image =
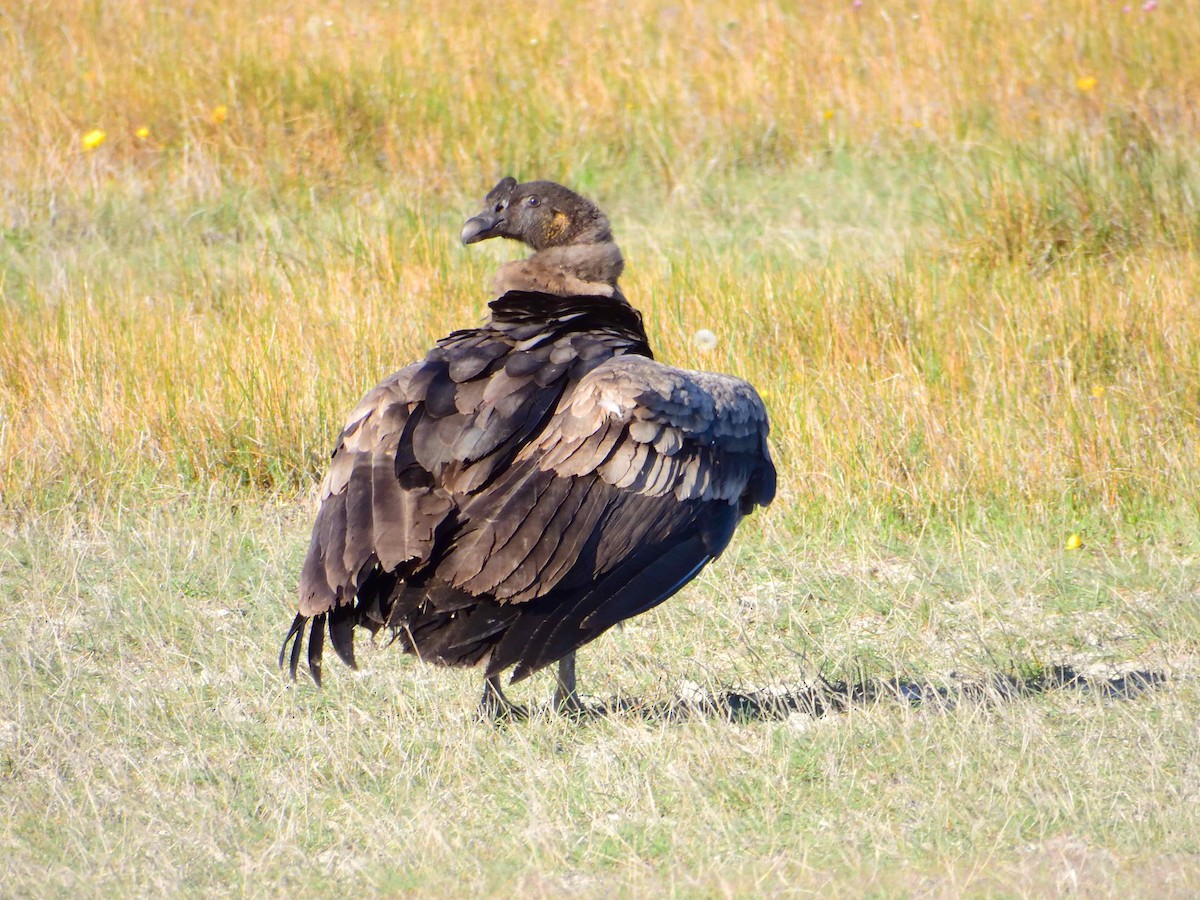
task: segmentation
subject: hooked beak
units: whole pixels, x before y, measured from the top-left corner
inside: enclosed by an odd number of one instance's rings
[[[471,218],[464,224],[461,234],[461,240],[464,245],[468,245],[477,242],[496,236],[497,230],[504,221],[501,216],[488,212]]]

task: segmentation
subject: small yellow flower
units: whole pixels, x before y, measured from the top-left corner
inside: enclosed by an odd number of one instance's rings
[[[1093,397],[1098,399],[1103,397],[1106,392],[1106,388],[1102,385],[1097,385],[1092,388],[1091,393]]]
[[[826,109],[823,114],[824,120],[830,120],[834,118],[834,111],[831,109]]]
[[[140,140],[147,140],[151,132],[147,126],[141,126],[135,130],[135,136]]]
[[[1077,533],[1072,533],[1068,538],[1065,546],[1067,550],[1080,550],[1083,546],[1083,542],[1080,535]]]
[[[226,105],[222,104],[213,108],[209,115],[209,119],[212,124],[221,124],[225,122],[228,116],[228,109]]]
[[[1084,93],[1091,92],[1097,85],[1098,81],[1096,77],[1088,75],[1077,78],[1076,85],[1077,89]]]
[[[93,129],[83,135],[81,141],[82,146],[85,151],[93,151],[103,144],[106,138],[106,132],[100,129]]]

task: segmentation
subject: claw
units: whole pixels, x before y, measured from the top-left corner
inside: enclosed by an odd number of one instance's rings
[[[487,722],[498,722],[528,719],[528,713],[525,707],[513,703],[506,697],[501,689],[499,676],[493,676],[485,680],[483,692],[478,709],[478,715],[481,720]]]

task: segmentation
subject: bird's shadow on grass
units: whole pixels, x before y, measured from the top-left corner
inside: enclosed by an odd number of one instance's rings
[[[961,705],[1003,703],[1059,691],[1093,695],[1112,700],[1131,700],[1161,687],[1169,680],[1163,673],[1141,670],[1105,678],[1087,676],[1066,665],[1050,667],[1030,677],[1001,673],[982,680],[949,679],[943,684],[900,679],[865,679],[855,682],[830,682],[822,678],[813,683],[794,687],[771,687],[754,690],[707,690],[697,687],[668,700],[648,702],[624,697],[587,705],[588,716],[638,717],[651,721],[676,721],[704,719],[735,721],[760,721],[783,720],[795,715],[817,718],[877,703],[895,703],[905,706],[947,711]]]

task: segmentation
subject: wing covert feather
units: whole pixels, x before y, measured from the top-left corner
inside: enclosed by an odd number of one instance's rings
[[[739,379],[669,368],[642,357],[618,356],[597,366],[566,394],[543,430],[522,449],[507,472],[461,508],[462,529],[439,569],[452,584],[472,593],[489,594],[502,603],[525,603],[560,589],[570,580],[600,579],[647,546],[661,549],[688,536],[699,536],[709,559],[721,553],[738,519],[755,505],[769,503],[774,478],[766,445],[767,415],[754,389]]]
[[[594,472],[609,484],[655,495],[670,492],[680,501],[694,498],[740,500],[747,488],[753,487],[750,505],[767,505],[773,496],[773,476],[770,485],[753,483],[755,472],[772,471],[767,443],[768,421],[762,399],[748,382],[729,376],[676,369],[643,357],[619,356],[602,363],[585,376],[561,405],[547,429],[520,456],[565,474],[582,475]],[[621,441],[594,441],[596,434],[608,438],[614,425],[624,429]]]

